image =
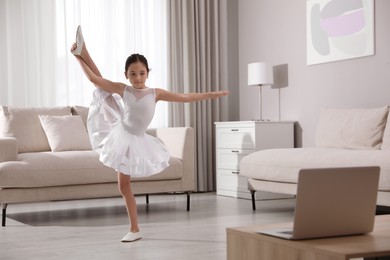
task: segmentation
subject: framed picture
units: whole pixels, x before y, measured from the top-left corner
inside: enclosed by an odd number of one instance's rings
[[[374,55],[374,0],[307,0],[307,64],[310,65],[348,59],[372,55]]]

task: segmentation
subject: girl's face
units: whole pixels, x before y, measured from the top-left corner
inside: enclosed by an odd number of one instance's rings
[[[147,87],[145,85],[146,80],[148,77],[148,73],[146,68],[144,64],[140,62],[136,62],[129,65],[128,69],[125,73],[126,78],[130,80],[131,85],[135,88],[140,89]]]

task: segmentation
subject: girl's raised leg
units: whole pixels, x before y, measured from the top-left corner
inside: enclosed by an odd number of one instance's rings
[[[94,74],[100,77],[102,77],[102,75],[94,62],[91,57],[86,47],[86,44],[82,34],[81,27],[79,26],[77,30],[76,37],[76,41],[72,46],[71,51],[77,58],[81,57],[81,58]]]

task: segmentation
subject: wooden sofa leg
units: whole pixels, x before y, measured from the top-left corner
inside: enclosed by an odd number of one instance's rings
[[[2,226],[5,227],[6,225],[6,209],[8,204],[7,203],[3,203],[1,204],[2,208]]]
[[[257,191],[251,190],[250,193],[251,193],[252,203],[252,208],[255,212],[256,208],[255,193]]]
[[[190,211],[190,196],[191,192],[190,191],[186,192],[187,194],[187,211]]]
[[[146,204],[149,204],[149,194],[146,194]]]

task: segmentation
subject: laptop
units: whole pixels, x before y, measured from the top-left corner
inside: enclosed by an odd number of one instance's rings
[[[294,215],[293,227],[289,229],[267,230],[258,231],[257,233],[269,235],[292,240],[310,239],[319,238],[364,234],[371,232],[374,226],[379,179],[380,168],[377,166],[369,166],[365,167],[324,168],[314,169],[302,169],[299,171],[295,210]]]

